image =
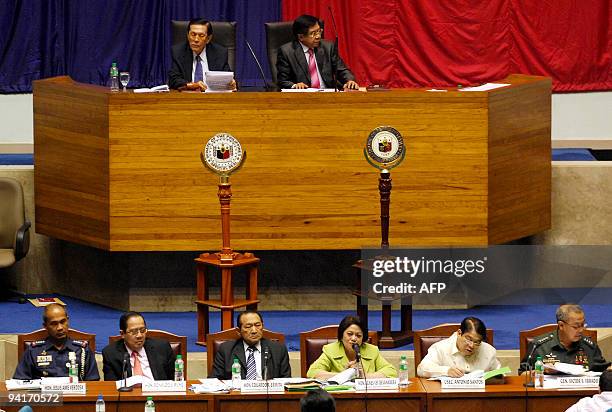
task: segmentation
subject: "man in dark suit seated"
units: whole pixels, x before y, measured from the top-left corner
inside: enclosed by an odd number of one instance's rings
[[[241,378],[251,380],[266,378],[270,379],[275,378],[291,378],[291,372],[287,348],[283,344],[263,338],[263,320],[260,314],[254,311],[245,311],[238,315],[237,323],[242,339],[232,340],[221,344],[215,356],[212,375],[209,377],[227,380],[231,378],[232,373],[231,369],[233,361],[237,358],[241,366]],[[267,357],[267,364],[264,362]]]
[[[302,15],[295,19],[292,27],[294,41],[285,44],[279,48],[277,56],[277,78],[279,87],[283,89],[294,88],[298,89],[313,88],[334,88],[334,77],[338,84],[345,89],[355,90],[359,88],[354,76],[341,59],[335,44],[321,38],[322,32],[318,18],[310,15]]]
[[[228,51],[225,47],[211,42],[213,38],[213,31],[211,23],[203,18],[189,21],[187,33],[187,39],[185,43],[172,46],[172,66],[169,72],[169,88],[182,90],[205,91],[207,87],[204,81],[204,76],[207,71],[231,71],[228,61]],[[234,79],[228,85],[228,89],[236,89],[236,84]]]
[[[134,375],[141,375],[148,380],[174,380],[174,372],[175,355],[169,343],[164,340],[146,338],[147,330],[146,323],[142,315],[136,312],[126,312],[120,318],[120,333],[123,338],[109,345],[102,350],[104,380],[123,380],[124,360],[127,377]]]

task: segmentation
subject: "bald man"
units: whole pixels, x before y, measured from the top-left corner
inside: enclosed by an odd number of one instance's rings
[[[64,307],[58,304],[52,304],[45,307],[43,314],[43,328],[47,330],[48,335],[46,339],[34,342],[28,347],[15,371],[13,379],[38,379],[42,377],[67,377],[68,373],[71,353],[75,354],[78,371],[79,380],[100,380],[95,357],[88,346],[88,341],[73,340],[68,336],[69,328],[69,317]]]

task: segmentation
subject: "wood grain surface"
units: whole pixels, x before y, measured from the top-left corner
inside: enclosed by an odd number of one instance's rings
[[[489,92],[427,92],[423,89],[368,93],[253,93],[209,94],[178,93],[154,94],[112,93],[101,87],[79,84],[66,77],[35,81],[34,100],[37,231],[47,235],[112,251],[179,250],[215,250],[221,247],[219,202],[217,196],[218,177],[203,168],[198,155],[208,139],[218,132],[230,133],[239,140],[248,153],[244,167],[232,177],[232,247],[237,250],[296,249],[353,249],[380,244],[378,172],[364,160],[363,149],[370,130],[382,125],[393,126],[403,135],[407,152],[405,161],[392,172],[390,245],[394,247],[416,245],[483,245],[503,242],[540,232],[550,227],[550,79],[514,75],[504,80],[513,86]]]

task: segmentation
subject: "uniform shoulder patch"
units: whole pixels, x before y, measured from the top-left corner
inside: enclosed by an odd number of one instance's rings
[[[582,336],[581,340],[588,345],[593,348],[595,348],[596,345],[590,337],[586,336]]]
[[[88,342],[84,340],[73,340],[72,342],[76,345],[85,348],[88,346]]]

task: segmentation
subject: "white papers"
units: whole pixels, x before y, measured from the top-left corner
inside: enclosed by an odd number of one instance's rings
[[[205,82],[207,87],[206,91],[207,93],[222,92],[231,92],[232,90],[231,83],[234,78],[234,72],[216,71],[207,71],[205,74]]]
[[[323,92],[335,92],[336,90],[332,88],[320,89],[312,88],[300,89],[294,88],[296,89],[281,89],[281,92],[298,93],[304,93]]]
[[[583,376],[587,372],[582,365],[571,364],[567,363],[558,362],[552,365],[544,364],[545,371],[562,373],[568,375],[579,376]]]
[[[116,381],[116,388],[118,389],[124,386],[124,381],[125,383],[125,387],[131,387],[137,384],[142,384],[145,379],[142,375],[133,375],[125,380],[125,382],[122,378],[122,380]]]
[[[136,93],[154,93],[165,92],[169,92],[169,86],[164,84],[165,85],[161,85],[150,88],[144,88],[134,89],[133,92]]]
[[[471,87],[467,87],[460,89],[457,90],[459,91],[487,91],[508,86],[510,86],[510,84],[493,83],[485,83],[485,84],[478,86]]]
[[[341,385],[349,381],[355,377],[356,373],[356,369],[354,368],[349,368],[345,370],[328,379],[328,383],[333,384]]]
[[[446,375],[439,375],[435,377],[428,378],[427,380],[433,381],[438,380],[442,380],[443,378],[460,379],[474,379],[481,378],[485,375],[483,370],[478,369],[468,373],[464,374],[462,377],[458,378],[451,378],[450,376]]]
[[[449,90],[443,89],[429,89],[425,91],[432,92],[446,92]]]
[[[227,384],[220,380],[216,378],[210,378],[206,379],[199,379],[200,384],[194,384],[189,388],[195,393],[226,393],[230,392],[230,388]]]
[[[41,389],[42,384],[40,379],[34,380],[25,380],[13,379],[9,379],[4,382],[8,391],[15,390],[24,390],[37,389]]]

